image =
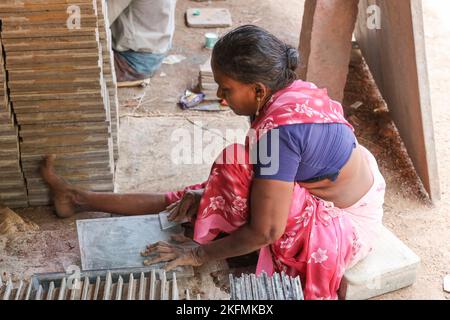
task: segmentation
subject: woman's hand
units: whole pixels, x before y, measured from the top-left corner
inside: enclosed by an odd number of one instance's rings
[[[151,265],[162,262],[168,262],[165,267],[165,271],[169,271],[179,266],[201,266],[205,261],[205,255],[201,246],[197,245],[193,246],[186,243],[189,242],[193,243],[192,240],[182,235],[172,235],[171,240],[179,244],[171,244],[161,241],[150,245],[140,254],[145,257],[153,256],[143,261],[145,266]]]
[[[204,191],[202,188],[197,190],[192,190],[186,191],[182,198],[176,202],[173,203],[166,208],[169,213],[168,220],[171,221],[180,222],[191,221],[193,217],[197,215],[197,212],[199,207],[200,201]]]

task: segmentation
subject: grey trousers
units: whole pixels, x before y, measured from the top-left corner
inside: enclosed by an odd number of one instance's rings
[[[176,0],[107,0],[109,21],[112,33],[112,38],[113,48],[117,51],[121,52],[130,50],[138,52],[145,52],[159,54],[166,53],[171,47],[175,25],[175,12]]]

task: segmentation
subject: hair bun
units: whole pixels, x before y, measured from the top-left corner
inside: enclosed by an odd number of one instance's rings
[[[287,68],[293,71],[295,71],[296,70],[299,63],[299,54],[297,50],[291,47],[288,47],[286,51],[287,61]]]

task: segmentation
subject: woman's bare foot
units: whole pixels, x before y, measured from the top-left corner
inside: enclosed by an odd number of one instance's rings
[[[69,184],[63,179],[57,175],[54,169],[54,162],[57,156],[53,155],[50,155],[45,157],[40,169],[43,178],[50,187],[53,198],[56,214],[61,218],[66,218],[71,216],[76,213],[76,208],[77,204],[75,200],[77,196],[81,191],[73,187]]]

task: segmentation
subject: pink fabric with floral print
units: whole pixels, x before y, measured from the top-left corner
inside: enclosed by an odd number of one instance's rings
[[[256,272],[258,274],[264,271],[270,275],[275,271],[283,271],[292,276],[300,275],[304,291],[305,299],[337,299],[337,292],[345,269],[359,261],[369,253],[378,227],[381,223],[385,184],[374,159],[368,151],[364,149],[374,177],[374,184],[368,193],[350,208],[340,209],[335,207],[330,203],[314,196],[295,182],[291,207],[285,231],[282,237],[272,245],[261,249]],[[245,146],[233,143],[224,150],[213,165],[208,180],[204,183],[188,187],[182,191],[166,194],[167,203],[171,203],[181,198],[187,189],[205,189],[199,208],[195,223],[194,240],[202,244],[212,241],[222,232],[231,233],[249,221],[249,203],[253,170],[249,160],[249,152],[261,136],[268,131],[282,125],[304,123],[343,123],[350,126],[344,117],[342,107],[339,103],[329,99],[325,90],[319,89],[312,84],[298,80],[289,87],[274,94],[251,125],[257,134],[248,134]]]

